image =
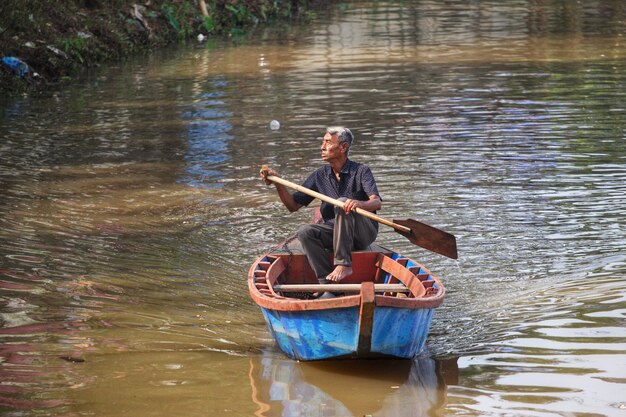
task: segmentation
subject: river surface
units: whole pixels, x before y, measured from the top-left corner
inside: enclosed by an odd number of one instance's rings
[[[0,98],[0,416],[494,416],[626,416],[626,4],[622,1],[512,1],[349,2],[317,15],[312,23],[254,31],[251,35],[179,47],[100,69],[43,97]],[[376,241],[425,264],[447,287],[446,299],[435,315],[425,353],[414,361],[299,363],[288,359],[274,346],[260,312],[247,295],[246,272],[256,257],[287,237],[313,214],[311,207],[290,215],[270,188],[257,178],[260,165],[269,164],[290,181],[301,182],[320,161],[320,138],[327,125],[347,125],[356,136],[350,158],[370,164],[384,200],[383,218],[415,218],[456,235],[460,256],[457,262],[421,249],[385,226]],[[277,131],[268,127],[274,118],[282,125]]]

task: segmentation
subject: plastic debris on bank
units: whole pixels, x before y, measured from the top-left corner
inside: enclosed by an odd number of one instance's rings
[[[28,65],[23,61],[18,58],[10,56],[6,56],[2,58],[2,63],[10,68],[20,77],[24,77],[29,74],[30,70]]]

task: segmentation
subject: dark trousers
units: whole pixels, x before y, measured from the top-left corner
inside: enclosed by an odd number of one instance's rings
[[[298,231],[297,235],[310,264],[320,282],[325,283],[325,278],[335,267],[329,263],[327,250],[332,250],[334,254],[334,265],[352,266],[352,251],[366,249],[376,238],[378,231],[377,224],[365,217],[355,213],[346,214],[341,208],[335,207],[335,225],[321,224],[309,224],[301,226]]]

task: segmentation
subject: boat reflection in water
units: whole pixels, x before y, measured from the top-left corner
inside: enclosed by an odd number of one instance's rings
[[[443,415],[446,399],[447,385],[457,383],[458,375],[457,358],[443,360],[435,359],[423,354],[412,360],[368,360],[300,362],[285,358],[277,352],[269,352],[251,359],[250,374],[253,400],[259,407],[255,415],[259,417],[344,416],[386,416],[411,417]]]

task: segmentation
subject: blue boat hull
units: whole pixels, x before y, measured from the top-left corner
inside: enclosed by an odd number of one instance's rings
[[[271,334],[281,350],[291,358],[305,361],[337,358],[364,357],[358,354],[359,326],[359,307],[352,308],[310,311],[274,311],[267,309],[261,309]],[[433,315],[434,309],[413,310],[381,307],[375,310],[372,337],[368,357],[387,357],[412,358],[418,355],[424,348]]]
[[[316,360],[347,356],[353,354],[356,350],[355,346],[358,341],[358,307],[353,308],[309,311],[299,311],[293,312],[262,309],[263,314],[268,325],[270,332],[280,348],[291,358],[301,360]]]

